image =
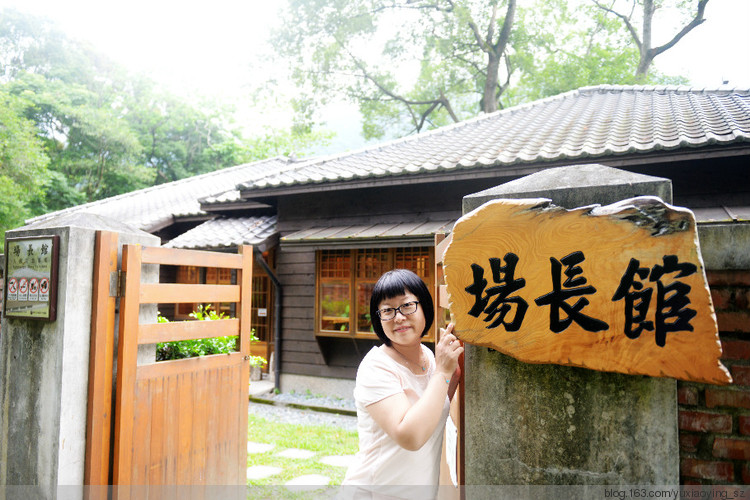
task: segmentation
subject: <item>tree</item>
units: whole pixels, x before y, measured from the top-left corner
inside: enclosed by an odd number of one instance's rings
[[[256,138],[246,138],[232,120],[233,108],[212,100],[191,102],[160,89],[156,83],[141,75],[132,75],[85,44],[72,40],[47,20],[5,10],[0,12],[0,89],[25,103],[19,112],[34,125],[37,138],[49,160],[49,174],[39,178],[46,195],[34,198],[26,204],[31,215],[39,214],[242,163],[275,148],[302,147],[321,141],[323,136],[310,130],[276,131],[262,136],[275,139],[269,143]]]
[[[457,121],[505,107],[589,85],[605,83],[669,83],[677,81],[658,74],[638,76],[639,47],[619,19],[613,19],[592,0],[543,0],[517,5],[516,0],[290,0],[280,30],[275,39],[275,47],[290,60],[293,76],[301,89],[299,100],[313,108],[332,95],[344,96],[358,103],[364,116],[364,137],[382,137],[388,132],[401,135]],[[640,46],[650,46],[650,38]]]
[[[36,137],[36,130],[33,122],[24,117],[24,111],[29,104],[24,99],[10,94],[0,88],[0,234],[22,224],[25,217],[30,214],[30,204],[43,196],[42,188],[48,176],[47,171],[48,159],[45,154],[41,141]],[[0,237],[0,253],[2,253],[4,240]]]
[[[615,10],[615,5],[619,3],[618,0],[612,0],[611,5],[606,5],[597,0],[592,0],[598,8],[618,18],[626,28],[639,52],[639,59],[635,75],[637,79],[644,80],[647,75],[655,57],[670,49],[691,31],[705,21],[704,16],[705,8],[709,0],[673,0],[670,5],[669,0],[626,0],[622,2],[623,8]],[[653,46],[653,25],[655,15],[659,9],[665,9],[669,7],[679,9],[684,15],[691,5],[695,5],[695,11],[691,15],[689,20],[665,43],[656,47]],[[636,26],[638,17],[640,17],[642,27],[639,35]],[[623,13],[628,9],[629,13]]]
[[[292,66],[300,69],[294,73],[295,80],[308,89],[308,97],[316,93],[318,99],[328,94],[321,89],[331,89],[359,101],[365,120],[365,137],[380,137],[399,123],[409,123],[401,132],[418,131],[430,125],[439,125],[467,118],[479,111],[490,112],[498,109],[499,98],[507,87],[514,69],[509,53],[512,29],[517,8],[515,0],[395,0],[391,1],[309,0],[291,0],[275,41],[275,48],[290,59]],[[407,83],[399,74],[410,67],[420,69]],[[376,58],[372,56],[375,46],[380,50]]]
[[[14,95],[22,96],[33,105],[27,108],[27,116],[37,124],[38,135],[43,139],[50,161],[50,168],[63,174],[83,195],[86,202],[150,185],[153,175],[136,162],[142,146],[123,119],[125,109],[114,104],[108,96],[94,92],[81,85],[52,80],[38,74],[22,73],[5,87]]]

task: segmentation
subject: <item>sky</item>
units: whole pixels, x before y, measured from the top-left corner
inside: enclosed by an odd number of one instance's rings
[[[259,60],[261,54],[272,55],[268,39],[276,20],[279,0],[133,0],[123,1],[101,0],[0,0],[0,7],[12,7],[20,11],[48,17],[70,36],[90,42],[101,51],[133,71],[145,72],[177,93],[187,96],[199,94],[216,96],[239,103],[248,103],[253,88],[275,71],[273,57]],[[691,32],[673,48],[655,59],[655,65],[662,73],[688,75],[693,86],[714,88],[727,81],[729,86],[750,89],[750,0],[710,0],[705,11],[706,22]],[[352,107],[339,104],[330,109],[328,127],[350,136],[358,128],[352,125]],[[286,112],[260,114],[256,109],[240,107],[240,119],[247,121],[249,129],[262,121],[280,127],[289,119]],[[357,141],[350,137],[345,141]]]

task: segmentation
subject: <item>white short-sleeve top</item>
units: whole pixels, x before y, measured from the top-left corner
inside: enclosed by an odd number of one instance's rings
[[[344,485],[372,486],[393,485],[427,485],[437,487],[439,479],[440,461],[444,426],[449,410],[449,401],[446,397],[441,419],[431,437],[419,450],[411,451],[402,448],[377,425],[367,410],[367,406],[399,393],[403,392],[412,405],[423,395],[435,370],[434,353],[422,344],[423,352],[428,360],[428,367],[424,374],[414,375],[409,368],[398,363],[378,347],[371,349],[358,368],[354,393],[358,420],[359,450],[345,477]]]

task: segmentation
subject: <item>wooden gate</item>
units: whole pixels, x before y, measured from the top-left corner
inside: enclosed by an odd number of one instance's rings
[[[246,485],[249,364],[252,248],[244,245],[237,254],[123,245],[122,257],[122,287],[120,309],[112,473],[111,482],[115,485]],[[92,333],[92,350],[86,476],[86,484],[107,484],[108,467],[101,466],[108,455],[108,410],[106,379],[107,340],[112,335]],[[160,342],[216,337],[239,335],[239,352],[170,361],[138,363],[138,346]],[[139,323],[140,304],[181,303],[236,303],[236,319],[158,323]],[[237,270],[236,285],[150,284],[141,282],[142,265],[163,265],[213,267]],[[106,269],[112,267],[112,237],[105,234],[98,237],[97,262],[102,278],[95,280],[95,297],[104,295]],[[102,300],[98,314],[96,304],[92,321],[105,325],[112,316],[113,301]],[[117,244],[114,236],[114,259],[116,263]],[[105,353],[95,361],[96,352]]]

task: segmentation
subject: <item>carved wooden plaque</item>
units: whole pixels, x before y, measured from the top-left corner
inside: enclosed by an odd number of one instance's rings
[[[716,319],[699,250],[695,218],[690,210],[669,206],[656,197],[639,197],[603,207],[597,206],[566,210],[543,199],[495,200],[462,217],[455,225],[451,243],[444,254],[445,278],[457,337],[472,344],[489,347],[529,363],[553,363],[606,371],[674,378],[718,384],[731,384],[731,377],[720,361],[721,352]]]

